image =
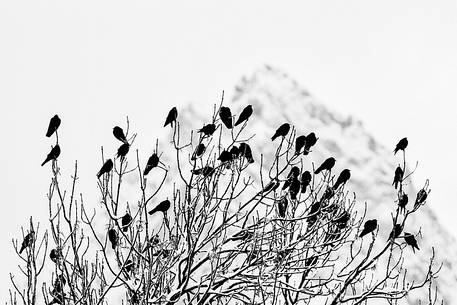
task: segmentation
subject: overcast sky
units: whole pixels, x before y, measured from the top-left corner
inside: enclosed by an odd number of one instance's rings
[[[134,129],[140,133],[139,143],[146,143],[142,148],[147,155],[153,146],[155,138],[161,136],[164,116],[171,106],[192,103],[208,107],[219,100],[222,89],[230,96],[237,80],[265,64],[269,64],[288,73],[331,109],[360,118],[371,133],[385,145],[393,148],[400,137],[409,136],[409,162],[420,161],[416,176],[418,184],[430,177],[432,191],[429,203],[445,226],[457,236],[455,164],[457,121],[457,9],[455,1],[389,1],[345,0],[281,2],[281,6],[265,1],[184,2],[160,1],[0,1],[0,123],[4,139],[0,153],[3,169],[0,179],[3,219],[0,224],[2,254],[0,284],[5,282],[17,261],[9,247],[11,238],[20,236],[20,227],[31,215],[46,223],[46,194],[51,169],[39,166],[50,149],[52,141],[44,137],[50,117],[58,113],[63,122],[61,128],[62,166],[68,177],[73,161],[78,159],[81,165],[79,190],[95,195],[96,185],[95,175],[100,163],[100,144],[114,151],[111,129],[115,125],[124,124],[126,115],[130,117]],[[2,285],[0,295],[4,295],[6,286]],[[97,196],[87,198],[96,202]]]

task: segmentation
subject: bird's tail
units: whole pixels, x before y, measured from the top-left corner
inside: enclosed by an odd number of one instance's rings
[[[46,158],[41,165],[42,166],[43,166],[51,159]]]
[[[148,212],[149,215],[151,215],[157,212],[158,211],[157,208],[158,207],[155,208]]]
[[[320,167],[316,169],[314,173],[317,174],[319,174],[322,170],[322,168]]]

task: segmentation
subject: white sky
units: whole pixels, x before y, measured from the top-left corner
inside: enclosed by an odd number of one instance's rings
[[[2,254],[0,284],[5,283],[16,262],[9,247],[12,236],[19,237],[20,227],[32,214],[45,223],[46,193],[51,170],[39,166],[53,142],[44,137],[50,117],[58,112],[63,121],[61,128],[62,148],[61,162],[68,176],[75,158],[81,163],[81,190],[91,194],[96,190],[95,176],[100,160],[99,147],[103,144],[108,149],[115,150],[110,128],[125,121],[128,114],[135,130],[140,132],[138,143],[146,155],[152,147],[154,139],[161,135],[164,116],[170,107],[191,102],[201,104],[210,113],[212,103],[218,101],[222,90],[230,94],[237,80],[243,75],[248,75],[266,63],[284,70],[331,108],[361,118],[370,132],[385,145],[393,148],[399,138],[407,135],[410,141],[409,154],[411,165],[418,159],[419,167],[416,176],[421,185],[425,178],[431,178],[432,193],[429,202],[444,225],[457,236],[455,189],[455,162],[457,119],[457,5],[455,1],[393,1],[339,0],[282,2],[278,5],[265,1],[214,1],[178,3],[167,1],[59,1],[0,1],[0,126],[4,136],[0,157],[3,167],[0,183],[3,201],[0,242],[4,250]],[[85,200],[97,200],[95,195]]]

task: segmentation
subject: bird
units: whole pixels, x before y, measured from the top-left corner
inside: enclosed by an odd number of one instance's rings
[[[21,247],[19,253],[20,254],[28,247],[29,247],[33,244],[35,237],[35,233],[34,231],[30,231],[24,238],[24,240],[22,242]]]
[[[299,178],[293,177],[289,189],[289,191],[291,199],[295,200],[297,197],[297,195],[300,191],[300,180],[297,179]]]
[[[159,160],[159,158],[157,154],[155,153],[153,153],[149,158],[147,162],[146,166],[143,173],[145,177],[153,168],[154,168],[158,166]]]
[[[206,124],[208,125],[204,125],[201,129],[198,130],[199,133],[203,133],[205,137],[206,136],[210,136],[214,133],[216,129],[216,125],[214,124]]]
[[[206,149],[205,145],[203,143],[199,143],[196,148],[191,158],[191,160],[195,160],[201,156],[202,156]]]
[[[223,123],[228,129],[232,129],[233,128],[232,117],[231,111],[229,107],[224,107],[223,105],[220,109],[219,114],[220,118]]]
[[[117,247],[119,239],[117,231],[113,228],[112,228],[108,230],[108,238],[111,244],[113,250]]]
[[[329,158],[328,158],[316,169],[314,173],[317,174],[319,174],[321,171],[326,170],[330,171],[334,166],[336,161],[335,158],[331,157]]]
[[[48,128],[46,135],[46,137],[51,137],[54,132],[56,132],[61,123],[61,119],[59,118],[57,114],[50,119],[50,120]]]
[[[326,201],[324,200],[330,200],[335,194],[335,190],[337,190],[331,187],[327,187],[322,196],[320,200],[322,202]]]
[[[262,192],[265,193],[267,193],[272,190],[274,191],[278,188],[280,184],[278,180],[276,179],[275,179],[270,182],[270,183],[265,186]]]
[[[304,155],[308,155],[310,148],[315,145],[318,139],[315,134],[316,133],[312,132],[306,136],[304,148]]]
[[[414,203],[414,208],[415,208],[421,204],[426,200],[428,195],[426,191],[424,189],[420,189],[422,190],[419,190],[416,196],[415,205]]]
[[[224,151],[223,150],[218,158],[222,163],[227,162],[232,160],[232,155],[229,151],[225,150]]]
[[[350,220],[351,216],[349,212],[345,210],[334,220],[334,221],[339,229],[344,229],[347,225]]]
[[[118,126],[115,126],[113,129],[113,134],[116,139],[124,143],[128,143],[128,142],[122,128]]]
[[[168,199],[159,203],[155,208],[148,212],[151,215],[157,212],[161,212],[166,213],[169,208],[170,208],[171,204],[169,200]]]
[[[364,224],[364,228],[359,236],[360,237],[362,237],[376,230],[378,225],[376,219],[370,219],[372,220],[367,220]]]
[[[279,200],[277,201],[278,207],[278,213],[281,218],[283,218],[287,215],[286,214],[288,203],[288,201],[286,197],[284,196]]]
[[[109,173],[113,168],[113,163],[111,159],[108,159],[103,165],[97,174],[97,178],[99,178],[106,173]]]
[[[389,235],[389,240],[398,238],[400,235],[403,229],[403,226],[400,224],[395,224],[394,228],[393,229]]]
[[[128,273],[130,273],[134,268],[134,264],[132,260],[130,259],[128,259],[124,264],[124,270]]]
[[[413,234],[405,232],[404,238],[406,243],[412,247],[414,253],[415,251],[415,249],[420,250],[420,248],[418,246],[417,241],[414,236]]]
[[[297,166],[293,166],[290,171],[287,177],[290,178],[297,178],[299,176],[300,170]]]
[[[131,225],[132,221],[133,220],[131,215],[127,212],[126,213],[121,219],[121,221],[123,232],[127,232],[128,231],[128,227]]]
[[[404,138],[402,138],[397,144],[394,150],[394,155],[400,150],[404,151],[408,145],[408,141],[406,137]]]
[[[173,107],[169,112],[166,119],[164,126],[165,128],[169,123],[173,128],[173,123],[176,121],[178,114],[176,107]]]
[[[285,137],[288,133],[290,129],[290,124],[286,123],[284,123],[278,128],[274,134],[271,139],[273,141],[278,137],[280,136]]]
[[[247,143],[240,143],[239,148],[239,155],[244,156],[249,163],[254,163],[254,160],[252,155],[252,151],[250,147]]]
[[[395,171],[394,178],[392,185],[394,185],[395,189],[397,189],[399,182],[401,186],[401,184],[403,177],[404,173],[401,167],[399,166],[398,166]]]
[[[239,157],[240,152],[238,147],[236,146],[232,146],[232,148],[230,150],[231,156],[232,154],[232,159],[235,159]]]
[[[245,121],[247,121],[251,115],[252,115],[253,111],[252,105],[249,105],[245,107],[240,114],[237,121],[236,122],[234,126],[238,126],[239,125]]]
[[[306,191],[306,189],[310,183],[312,179],[311,173],[308,171],[306,171],[302,173],[301,180],[301,193],[305,193]]]
[[[338,189],[338,188],[341,184],[345,184],[350,178],[351,177],[350,170],[348,169],[344,169],[340,174],[335,183],[333,187],[334,190]]]
[[[126,156],[129,151],[130,145],[128,143],[124,143],[118,148],[117,153],[117,157],[120,157],[122,161],[122,159]]]
[[[313,203],[310,208],[310,211],[307,217],[307,222],[309,227],[313,226],[317,219],[320,213],[321,206],[321,202],[319,201],[317,201]]]
[[[62,256],[61,250],[57,248],[51,250],[49,256],[52,262],[53,261],[54,263],[58,263],[57,262]]]
[[[60,146],[57,143],[56,146],[53,147],[49,153],[46,158],[41,165],[42,166],[43,166],[48,162],[51,160],[56,160],[60,154],[61,152]]]
[[[207,177],[213,174],[215,170],[213,167],[209,166],[204,166],[204,167],[197,169],[192,170],[192,173],[196,175],[204,175],[202,176]]]
[[[400,197],[398,201],[398,206],[401,208],[399,209],[404,211],[406,206],[408,202],[408,195],[405,193],[403,193]]]
[[[296,155],[300,154],[301,149],[305,146],[306,138],[307,137],[303,135],[299,135],[301,136],[296,137],[295,144],[295,153]]]

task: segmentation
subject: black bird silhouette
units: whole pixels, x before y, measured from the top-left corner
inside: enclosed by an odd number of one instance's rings
[[[192,170],[192,173],[196,175],[204,175],[202,176],[207,177],[213,174],[215,170],[213,167],[209,166],[204,166],[204,167],[197,169]]]
[[[148,212],[151,215],[157,212],[161,212],[166,213],[169,208],[170,208],[171,204],[169,200],[168,199],[159,203],[155,208]]]
[[[134,264],[132,260],[128,259],[124,264],[124,270],[128,273],[130,273],[134,268]]]
[[[236,146],[232,146],[232,148],[230,150],[231,156],[232,154],[232,159],[235,159],[239,157],[240,152],[238,147]]]
[[[414,203],[414,208],[415,208],[421,204],[426,200],[428,195],[426,191],[424,189],[420,189],[422,190],[419,190],[416,196],[415,205]]]
[[[124,143],[128,143],[125,135],[122,128],[118,126],[115,126],[113,129],[113,134],[116,139]]]
[[[202,156],[206,149],[205,145],[203,143],[199,143],[201,144],[198,144],[191,158],[191,160],[195,160],[201,156]]]
[[[317,201],[311,205],[310,211],[307,217],[308,228],[314,225],[320,213],[321,205],[320,201]]]
[[[415,253],[415,249],[420,250],[418,246],[417,240],[416,240],[414,235],[410,233],[405,232],[404,238],[406,243],[412,247],[414,253]]]
[[[228,151],[224,150],[224,152],[223,150],[218,158],[222,163],[227,162],[232,160],[232,154]]]
[[[62,253],[60,249],[59,249],[56,248],[51,250],[49,256],[52,262],[53,261],[54,263],[58,263],[56,262],[62,257]]]
[[[117,153],[117,157],[120,157],[121,159],[125,158],[125,157],[129,151],[130,145],[128,143],[124,143],[118,148]]]
[[[111,244],[113,250],[117,247],[119,239],[117,231],[113,228],[112,228],[108,230],[108,238]]]
[[[61,119],[57,116],[59,115],[54,115],[50,120],[48,128],[46,135],[46,137],[51,137],[54,132],[57,131],[57,130],[61,123]]]
[[[389,240],[393,238],[394,239],[398,238],[400,235],[403,229],[403,226],[400,224],[395,224],[395,225],[389,236]]]
[[[295,146],[295,154],[300,154],[301,149],[305,146],[306,138],[307,137],[303,135],[299,135],[301,136],[296,137]]]
[[[291,199],[295,200],[297,197],[297,195],[300,191],[300,181],[297,179],[299,178],[293,177],[289,189],[289,191]]]
[[[46,158],[41,165],[42,166],[43,166],[48,162],[51,160],[56,160],[60,154],[61,152],[60,146],[57,143],[56,146],[53,147],[49,153]]]
[[[335,194],[335,189],[331,187],[327,187],[322,196],[320,200],[322,202],[327,201],[325,200],[330,200]]]
[[[272,190],[274,191],[279,187],[280,183],[277,179],[273,179],[275,180],[272,180],[269,184],[264,187],[263,192],[263,193],[267,193]]]
[[[253,111],[252,105],[249,105],[245,107],[240,114],[237,121],[236,122],[234,126],[237,126],[247,120],[248,120],[251,115],[252,115]]]
[[[281,218],[284,218],[286,215],[286,213],[288,205],[288,201],[286,197],[284,195],[282,198],[277,201],[278,207],[278,213]]]
[[[155,153],[153,153],[149,158],[147,162],[146,166],[144,170],[144,176],[146,176],[153,168],[157,167],[159,162],[159,158],[157,154]]]
[[[372,219],[365,222],[364,227],[364,228],[361,233],[359,237],[362,237],[376,230],[378,225],[376,219]]]
[[[166,119],[164,126],[165,127],[169,124],[171,124],[171,127],[173,127],[173,123],[176,121],[178,114],[176,107],[173,107],[169,112]]]
[[[405,193],[403,193],[400,197],[398,203],[399,208],[400,206],[400,210],[404,211],[406,206],[408,202],[408,195]]]
[[[315,170],[315,174],[319,174],[322,170],[326,170],[330,171],[333,167],[334,166],[336,161],[335,158],[331,157],[329,158],[328,158]]]
[[[33,244],[35,237],[35,233],[34,231],[30,231],[24,238],[24,240],[22,242],[21,247],[19,253],[20,254],[28,247],[29,247]]]
[[[216,129],[216,125],[214,124],[209,124],[205,125],[197,132],[202,133],[206,136],[210,136],[214,133]]]
[[[310,183],[312,179],[311,173],[308,171],[306,171],[302,173],[301,180],[301,193],[305,193],[306,191],[306,189]]]
[[[392,185],[394,185],[395,189],[397,189],[399,183],[401,184],[403,177],[404,173],[401,167],[399,166],[398,166],[395,171],[394,179]]]
[[[305,144],[304,149],[304,155],[308,155],[309,151],[310,151],[311,147],[315,145],[318,139],[315,134],[316,133],[312,132],[306,136]]]
[[[408,141],[406,137],[404,138],[402,138],[397,144],[394,150],[394,155],[400,150],[405,150],[408,144]]]
[[[240,156],[244,156],[249,163],[254,163],[254,160],[252,155],[252,151],[250,147],[247,143],[240,143],[239,148],[239,154]]]
[[[131,215],[127,212],[126,213],[122,218],[121,221],[123,232],[127,232],[128,231],[128,227],[131,225],[132,221],[133,220]]]
[[[350,220],[351,216],[349,212],[345,210],[342,213],[334,219],[335,224],[336,224],[339,229],[343,229],[346,228],[347,225]]]
[[[350,170],[348,169],[344,169],[340,174],[335,183],[333,187],[334,190],[338,189],[338,188],[341,184],[345,184],[350,178],[351,177]]]
[[[232,120],[232,116],[230,108],[222,106],[220,109],[219,114],[220,118],[223,123],[228,129],[232,129],[233,127]]]
[[[290,171],[287,177],[287,179],[284,184],[282,188],[284,190],[289,187],[292,182],[293,178],[297,178],[299,176],[300,170],[297,166],[293,166]]]
[[[278,128],[273,136],[272,136],[271,140],[273,141],[278,137],[280,136],[285,137],[288,133],[290,129],[290,124],[286,123],[284,123]]]
[[[108,159],[103,165],[97,174],[97,178],[100,178],[103,174],[108,173],[113,169],[113,163],[111,159]]]

